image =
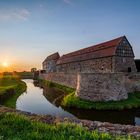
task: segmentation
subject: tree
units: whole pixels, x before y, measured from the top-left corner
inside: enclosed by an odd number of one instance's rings
[[[31,71],[33,73],[38,70],[36,68],[32,68]]]

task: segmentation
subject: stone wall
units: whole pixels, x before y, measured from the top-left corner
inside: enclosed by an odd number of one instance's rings
[[[80,61],[69,63],[61,64],[57,65],[57,72],[66,72],[71,73],[69,72],[75,73],[84,72],[88,73],[99,72],[103,73],[101,72],[111,72],[112,70],[112,57],[106,57],[106,58],[90,59],[91,60]]]
[[[140,91],[140,73],[131,73],[129,74],[125,74],[125,88],[126,86],[127,93],[131,93],[139,91],[138,92]]]
[[[128,68],[131,68],[131,72],[137,72],[136,66],[135,63],[134,58],[128,57],[119,57],[115,56],[114,58],[113,56],[113,68],[114,72],[128,72]]]
[[[51,73],[47,74],[42,74],[41,73],[40,78],[43,79],[57,83],[68,86],[74,88],[76,88],[77,84],[77,74],[69,73]]]
[[[125,86],[125,76],[121,74],[117,74],[105,73],[106,74],[100,73],[80,73],[79,75],[78,73],[78,78],[76,94],[79,98],[88,100],[93,101],[107,101],[111,100],[116,101],[124,99],[127,99],[128,96],[127,93]]]
[[[76,89],[76,94],[79,98],[88,100],[93,101],[109,101],[111,100],[116,101],[120,100],[127,99],[128,95],[127,93],[131,93],[136,91],[140,91],[140,86],[139,79],[136,79],[136,77],[140,76],[140,74],[134,74],[114,73],[80,73],[76,74],[72,73],[51,73],[47,74],[42,74],[41,73],[40,78],[50,81],[68,86]]]

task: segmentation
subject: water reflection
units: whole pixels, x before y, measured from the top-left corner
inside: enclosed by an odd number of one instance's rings
[[[96,119],[96,121],[109,122],[114,123],[125,124],[140,125],[138,122],[140,121],[140,119],[139,118],[135,119],[136,110],[132,110],[116,111],[102,111],[92,110],[74,109],[67,109],[67,111],[68,111],[76,116],[80,119],[86,119],[95,121]]]
[[[43,93],[43,89],[39,88],[40,87],[35,87],[32,80],[24,80],[25,83],[26,81],[27,87],[27,91],[22,94],[17,100],[16,105],[16,109],[29,112],[39,114],[47,114],[59,116],[64,116],[62,117],[68,116],[73,117],[73,115],[65,111],[60,107],[57,107],[52,104],[44,97]]]
[[[45,87],[44,89],[42,88],[36,87],[39,86],[37,83],[35,87],[32,80],[23,80],[26,82],[27,86],[27,92],[24,93],[18,98],[16,106],[17,109],[34,113],[41,114],[47,114],[60,116],[65,117],[73,117],[75,116],[80,119],[85,119],[89,120],[115,123],[125,124],[140,125],[140,109],[127,110],[121,111],[103,111],[91,110],[87,110],[72,108],[63,108],[59,106],[60,104],[61,98],[57,98],[59,97],[63,97],[64,93],[61,91],[56,90],[58,89],[53,88],[49,88]]]

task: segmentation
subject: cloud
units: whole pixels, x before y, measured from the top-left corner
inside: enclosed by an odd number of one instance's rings
[[[18,10],[0,10],[0,21],[7,21],[12,20],[25,21],[29,18],[30,14],[30,12],[26,9],[22,9]]]
[[[63,0],[64,2],[65,3],[71,5],[72,4],[71,0]]]
[[[41,8],[43,8],[43,5],[41,4],[38,6]]]

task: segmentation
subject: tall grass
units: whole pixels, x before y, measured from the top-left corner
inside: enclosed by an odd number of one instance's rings
[[[31,121],[27,118],[24,116],[23,116],[16,114],[10,113],[6,113],[8,114],[0,114],[0,139],[3,140],[120,140],[118,139],[128,140],[128,137],[119,136],[113,137],[110,135],[106,133],[101,134],[96,131],[92,131],[92,132],[81,126],[73,123],[61,123],[54,125],[45,124],[40,122]]]

